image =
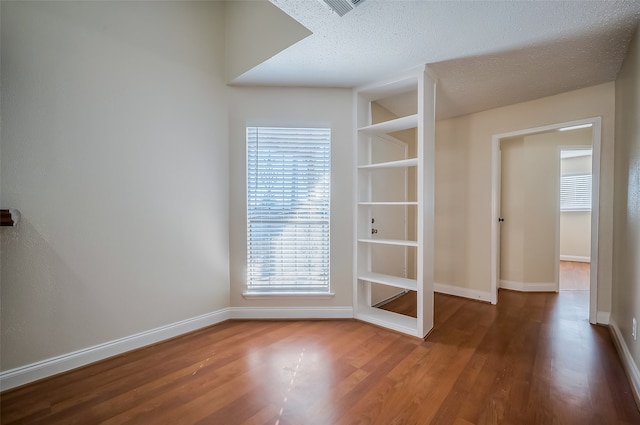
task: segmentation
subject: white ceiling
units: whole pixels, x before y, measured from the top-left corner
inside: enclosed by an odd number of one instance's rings
[[[275,5],[310,30],[312,34],[270,58],[230,82],[236,85],[261,85],[327,87],[352,87],[376,81],[425,63],[439,76],[437,108],[438,119],[447,118],[529,100],[614,80],[617,74],[640,17],[640,1],[441,1],[419,0],[367,0],[341,18],[318,0],[269,0]],[[403,107],[400,99],[389,107]]]

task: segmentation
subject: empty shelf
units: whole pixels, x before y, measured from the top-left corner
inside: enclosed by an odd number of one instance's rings
[[[359,169],[369,169],[390,168],[396,168],[417,166],[418,162],[417,158],[411,158],[407,159],[373,164],[371,164],[358,166]]]
[[[414,279],[410,279],[388,275],[378,273],[368,272],[358,273],[358,279],[367,281],[375,283],[383,284],[400,288],[417,291],[417,281]]]
[[[359,128],[359,131],[371,134],[388,133],[404,130],[412,128],[416,128],[418,123],[418,114],[407,116],[371,125],[365,127]]]
[[[358,239],[358,242],[366,243],[381,244],[391,245],[406,246],[410,246],[417,247],[418,245],[417,241],[403,240],[381,239],[372,239],[366,238],[368,239]]]
[[[418,335],[417,326],[417,319],[412,317],[403,315],[380,309],[370,307],[358,312],[356,318],[379,326],[386,327],[393,330],[421,338],[422,336]]]
[[[394,206],[416,206],[419,204],[415,201],[370,201],[372,202],[366,201],[368,202],[359,202],[358,205],[369,206],[383,205]]]

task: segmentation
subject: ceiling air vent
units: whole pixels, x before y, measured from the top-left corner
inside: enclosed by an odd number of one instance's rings
[[[366,0],[319,0],[327,6],[334,12],[337,13],[341,17],[365,1]]]

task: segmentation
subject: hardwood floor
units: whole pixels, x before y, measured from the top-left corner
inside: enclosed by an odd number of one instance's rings
[[[408,316],[413,317],[417,317],[417,291],[408,291],[406,294],[397,298],[380,306],[379,308],[385,310],[394,312]]]
[[[590,263],[566,261],[560,261],[559,276],[559,290],[584,290],[588,291],[590,288]]]
[[[592,326],[586,321],[587,291],[526,294],[500,290],[498,306],[436,294],[436,325],[426,342],[356,321],[244,321],[228,322],[1,394],[1,424],[266,424],[275,425],[308,424],[452,424],[456,425],[485,424],[640,424],[640,414],[635,406],[627,380],[606,327]]]

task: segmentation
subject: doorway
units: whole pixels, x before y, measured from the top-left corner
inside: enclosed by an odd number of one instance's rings
[[[588,146],[561,146],[559,150],[560,176],[560,209],[559,232],[560,244],[559,291],[588,291],[590,282],[590,236],[592,177],[592,147]]]
[[[501,187],[502,176],[501,163],[501,141],[506,140],[511,140],[522,137],[529,137],[566,129],[575,129],[579,126],[591,128],[592,164],[592,178],[593,184],[591,194],[592,211],[590,221],[590,233],[591,237],[589,275],[589,321],[595,324],[597,320],[597,262],[598,244],[597,231],[598,227],[599,183],[601,136],[601,117],[597,117],[576,121],[568,122],[494,135],[492,143],[492,216],[491,231],[492,235],[491,248],[492,265],[491,276],[492,285],[491,289],[492,303],[498,303],[498,289],[501,285],[500,272],[501,235],[500,229],[503,224],[508,221],[508,217],[503,217],[501,213],[502,204]],[[511,288],[523,290],[559,290],[559,235],[556,239],[556,249],[550,254],[554,256],[555,268],[555,278],[553,283],[548,280],[538,281],[525,278],[519,281],[523,284],[522,288]],[[522,271],[524,277],[526,273],[525,267]],[[533,288],[527,285],[532,282]],[[560,170],[558,165],[558,180]],[[559,186],[557,191],[559,199]],[[560,228],[558,222],[556,228]],[[540,235],[533,235],[534,238]]]

